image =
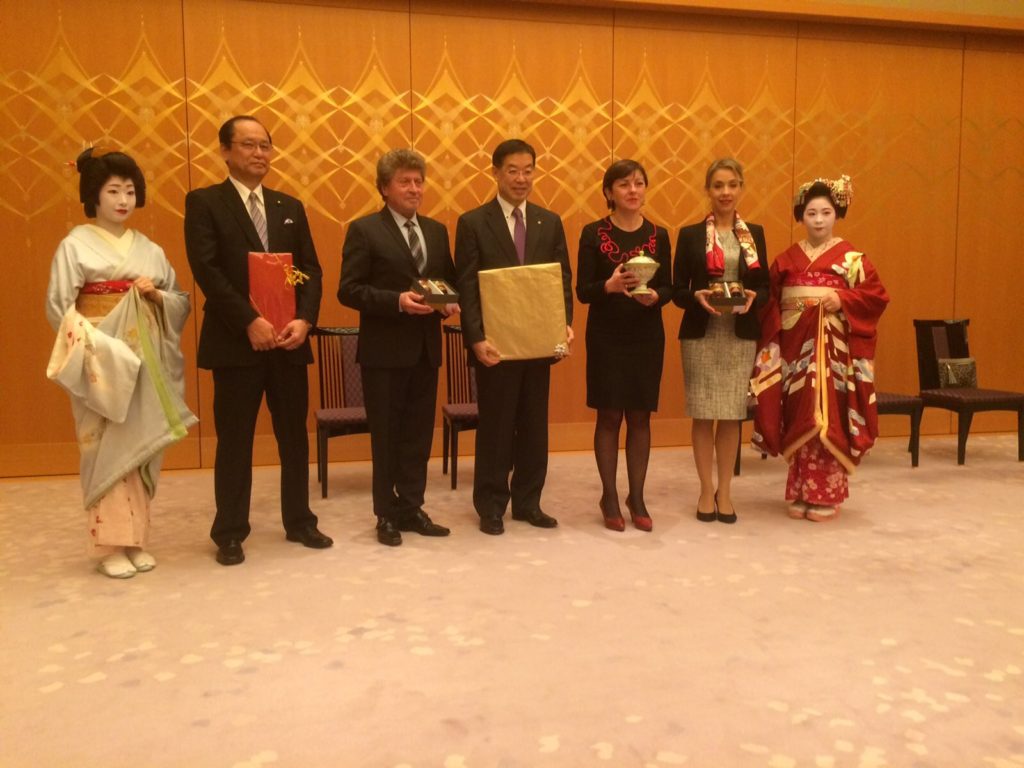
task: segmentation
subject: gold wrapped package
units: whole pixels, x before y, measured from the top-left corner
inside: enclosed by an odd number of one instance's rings
[[[568,351],[561,266],[556,263],[541,264],[480,271],[478,275],[482,315],[485,337],[498,351],[502,360],[524,360],[565,356]]]

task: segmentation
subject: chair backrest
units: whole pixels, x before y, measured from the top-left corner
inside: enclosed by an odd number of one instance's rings
[[[355,407],[364,406],[361,372],[356,357],[359,331],[358,327],[336,327],[332,328],[318,327],[314,330],[317,342],[318,370],[321,408]]]
[[[477,401],[475,371],[472,366],[468,364],[468,351],[464,346],[461,327],[456,325],[444,325],[447,400],[448,404],[472,403]]]
[[[921,390],[939,389],[941,385],[939,377],[939,359],[970,357],[967,335],[968,319],[958,320],[914,320],[918,362],[919,384]]]

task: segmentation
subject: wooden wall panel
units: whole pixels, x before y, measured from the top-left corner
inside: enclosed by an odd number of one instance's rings
[[[185,0],[186,73],[189,90],[189,131],[193,188],[219,182],[227,175],[217,147],[217,128],[233,114],[252,114],[260,118],[271,132],[276,149],[267,184],[303,199],[324,273],[320,322],[324,325],[357,325],[357,313],[342,308],[336,299],[345,223],[378,207],[381,201],[374,185],[376,160],[387,148],[410,145],[409,64],[409,22],[407,13],[342,7],[288,6],[284,16],[280,4],[246,2],[242,0]],[[203,416],[203,466],[212,466],[215,436],[212,426],[212,377],[206,371],[200,373],[200,405]],[[277,463],[277,451],[265,407],[257,425],[256,462]],[[368,457],[365,440],[333,441],[332,458]],[[317,402],[316,371],[311,367],[311,403]]]
[[[1024,54],[968,49],[965,53],[962,145],[961,149],[955,299],[951,316],[970,318],[970,352],[978,359],[980,382],[985,387],[1024,391],[1024,334],[1011,329],[1018,321],[1024,272],[1018,228],[1024,199],[1024,101]],[[1015,417],[1008,414],[977,414],[975,429],[1015,429]]]
[[[0,199],[0,235],[8,290],[0,307],[0,476],[76,471],[77,454],[66,396],[43,376],[52,338],[41,307],[53,250],[67,229],[82,220],[75,172],[64,164],[97,139],[120,144],[139,158],[149,181],[149,203],[131,222],[165,248],[186,290],[194,290],[181,242],[184,192],[223,179],[215,129],[231,114],[253,111],[270,126],[278,151],[269,182],[305,200],[325,273],[322,324],[354,324],[357,315],[335,301],[346,224],[379,206],[373,168],[381,151],[412,144],[430,161],[426,210],[453,228],[458,214],[493,195],[488,156],[497,141],[518,132],[539,149],[536,200],[563,215],[573,263],[581,226],[605,212],[598,185],[609,160],[633,154],[651,173],[650,216],[675,232],[703,214],[702,170],[714,154],[735,153],[749,169],[744,215],[766,226],[770,251],[778,253],[799,230],[789,221],[790,194],[804,178],[847,172],[855,179],[856,200],[840,231],[874,258],[894,299],[881,328],[877,378],[882,388],[910,392],[916,388],[913,317],[968,315],[984,384],[1021,390],[1021,336],[1004,332],[1022,272],[1009,226],[1024,215],[1021,92],[1024,87],[1024,43],[1020,36],[981,36],[920,28],[834,25],[680,10],[670,2],[661,13],[628,4],[601,11],[583,2],[463,3],[450,0],[184,0],[171,4],[150,0],[45,0],[5,5],[0,34],[0,143],[5,194]],[[584,405],[583,308],[577,306],[577,355],[554,369],[551,415],[553,448],[589,448],[593,414]],[[210,377],[194,367],[198,309],[184,338],[189,402],[203,421],[168,457],[168,467],[211,465],[213,444]],[[686,443],[676,333],[679,310],[665,309],[668,344],[662,402],[653,437],[657,443]],[[257,462],[277,463],[266,419],[258,426]],[[365,439],[332,445],[333,459],[369,457]],[[1011,429],[1009,419],[996,415],[978,418],[978,429]],[[928,432],[950,432],[951,419],[935,413],[925,421]],[[906,433],[905,418],[882,424],[888,434]]]
[[[0,392],[0,470],[5,475],[77,472],[78,454],[69,402],[64,391],[44,378],[53,338],[43,310],[50,265],[57,244],[73,226],[87,221],[78,198],[78,176],[72,163],[83,148],[99,142],[121,147],[137,159],[147,179],[147,204],[128,222],[164,248],[186,291],[192,287],[182,245],[180,202],[187,185],[185,117],[180,7],[153,0],[119,4],[100,14],[98,4],[47,0],[35,3],[4,3],[0,35],[0,146],[4,194],[0,200],[0,238],[5,288],[0,308],[0,349],[4,370]],[[196,430],[168,453],[166,467],[195,466],[199,456]],[[195,336],[190,326],[183,337],[188,403],[196,408]]]
[[[745,194],[739,209],[746,220],[764,225],[771,257],[790,242],[790,222],[786,211],[792,179],[793,115],[796,39],[773,26],[766,31],[757,25],[747,25],[745,35],[724,21],[695,23],[686,17],[636,16],[615,27],[615,157],[633,157],[645,165],[651,180],[647,207],[650,218],[668,228],[674,249],[679,228],[703,219],[709,209],[703,181],[708,164],[718,157],[735,156],[745,167]],[[664,309],[667,344],[658,421],[670,420],[654,427],[658,443],[689,442],[689,423],[684,418],[683,380],[677,335],[683,311],[671,304]]]
[[[611,155],[611,25],[595,25],[593,14],[549,14],[542,20],[507,18],[507,10],[480,5],[474,9],[475,17],[433,14],[413,14],[413,61],[424,63],[413,70],[415,145],[431,161],[427,212],[445,222],[454,241],[457,215],[494,197],[496,190],[490,159],[494,147],[505,138],[520,137],[530,142],[538,153],[536,182],[531,200],[562,215],[571,260],[574,265],[580,229],[604,208],[594,190]],[[571,357],[552,368],[551,412],[553,448],[579,445],[577,432],[589,430],[594,414],[585,406],[585,366],[581,321],[574,322],[578,340]]]
[[[837,225],[836,232],[867,253],[878,269],[892,300],[880,324],[876,370],[878,388],[898,392],[916,392],[918,388],[912,318],[946,315],[953,310],[956,251],[956,226],[962,50],[874,42],[871,38],[847,31],[845,39],[801,39],[798,43],[794,188],[805,180],[847,173],[853,178],[854,198],[847,219]],[[949,432],[948,417],[930,410],[925,421],[926,431]],[[795,226],[795,237],[803,236],[802,227]]]

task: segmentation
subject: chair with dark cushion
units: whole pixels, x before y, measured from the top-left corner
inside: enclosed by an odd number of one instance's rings
[[[1017,413],[1018,449],[1018,460],[1024,461],[1024,393],[969,387],[943,385],[940,376],[940,361],[966,360],[971,357],[967,337],[968,319],[955,320],[914,320],[916,336],[920,393],[924,406],[942,408],[958,414],[958,435],[957,464],[965,464],[966,443],[974,413],[985,411],[1013,411]]]
[[[442,467],[444,475],[448,473],[449,456],[451,463],[451,489],[457,489],[458,453],[458,432],[477,429],[479,418],[474,367],[468,364],[468,352],[463,343],[461,327],[456,325],[444,325],[446,373],[446,403],[442,406],[443,424],[443,450]]]
[[[908,450],[911,454],[912,467],[917,467],[919,462],[920,428],[924,405],[922,398],[918,396],[876,391],[876,397],[877,411],[879,415],[907,415],[910,419],[910,435],[908,443]]]
[[[361,373],[356,357],[359,329],[355,327],[330,328],[318,327],[312,331],[316,338],[319,384],[319,407],[315,413],[317,428],[317,477],[321,484],[323,498],[327,498],[328,439],[335,436],[368,433],[369,427],[364,405]]]

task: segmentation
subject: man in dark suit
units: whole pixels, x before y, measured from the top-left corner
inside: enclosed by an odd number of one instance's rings
[[[499,351],[486,339],[482,319],[478,274],[480,270],[553,262],[561,265],[568,340],[573,341],[571,275],[562,221],[557,214],[526,201],[532,189],[536,153],[528,143],[514,138],[500,143],[492,155],[492,171],[497,184],[497,198],[459,217],[456,234],[455,259],[464,338],[475,359],[479,413],[474,470],[474,506],[480,517],[480,530],[493,536],[504,532],[502,517],[511,499],[512,517],[542,528],[554,528],[558,522],[540,509],[540,499],[546,475],[548,446],[548,401],[551,358],[501,362]]]
[[[409,149],[397,149],[382,156],[377,165],[377,185],[385,204],[380,211],[350,222],[344,243],[338,301],[361,312],[357,359],[361,367],[364,398],[370,430],[373,467],[372,492],[378,542],[394,547],[402,543],[401,531],[413,531],[425,536],[447,536],[449,529],[434,523],[422,509],[435,416],[438,376],[441,359],[441,317],[447,310],[435,311],[413,287],[420,278],[455,280],[447,230],[443,224],[416,213],[422,201],[426,167],[422,157]]]
[[[185,245],[191,270],[206,298],[198,351],[198,366],[214,371],[214,421],[216,429],[215,488],[216,515],[210,535],[218,547],[216,561],[226,566],[244,561],[242,543],[250,532],[249,518],[254,430],[261,402],[265,392],[281,461],[281,512],[287,539],[314,548],[327,548],[334,542],[317,529],[317,518],[309,508],[307,411],[308,407],[307,365],[313,361],[307,334],[317,319],[321,294],[321,272],[302,202],[262,186],[273,150],[269,132],[256,118],[237,115],[226,122],[219,131],[220,152],[230,175],[223,183],[189,192],[185,202]],[[255,310],[249,300],[248,254],[252,252],[292,253],[294,267],[309,277],[296,288],[296,316],[279,331]]]

